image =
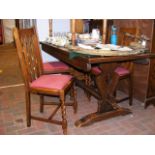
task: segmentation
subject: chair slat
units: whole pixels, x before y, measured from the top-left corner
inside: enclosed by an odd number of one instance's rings
[[[37,79],[40,75],[41,71],[40,71],[38,59],[36,57],[36,51],[34,50],[38,49],[34,46],[36,45],[35,42],[35,38],[34,40],[35,36],[33,32],[31,33],[20,33],[22,34],[20,40],[21,38],[22,46],[26,49],[24,53],[23,53],[25,58],[26,58],[25,60],[28,72],[28,76],[31,83],[32,81]]]

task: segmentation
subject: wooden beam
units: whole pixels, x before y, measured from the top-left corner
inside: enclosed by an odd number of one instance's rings
[[[75,19],[71,19],[71,26],[72,40],[72,45],[75,46],[75,38],[76,40],[75,35],[75,25],[76,27],[75,23]]]
[[[53,36],[52,35],[52,19],[49,19],[49,37]]]
[[[2,19],[1,21],[2,31],[3,43],[4,44],[5,44],[5,40],[4,27],[4,23]]]
[[[106,39],[107,35],[106,37],[107,31],[107,19],[104,19],[103,22],[103,36],[102,36],[103,38],[102,41],[104,45],[106,43]]]

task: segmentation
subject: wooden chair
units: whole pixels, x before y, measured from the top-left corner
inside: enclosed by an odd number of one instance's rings
[[[66,64],[61,61],[57,61],[45,62],[43,64],[43,62],[40,49],[39,49],[35,52],[37,52],[37,57],[39,62],[40,60],[40,64],[43,69],[43,73],[46,74],[61,73],[70,73],[70,67]],[[35,35],[37,35],[37,33],[35,27],[32,27],[32,30]]]
[[[125,100],[129,99],[129,105],[132,105],[133,97],[133,63],[131,62],[127,62],[129,63],[123,63],[114,70],[114,74],[115,74],[114,78],[112,80],[112,88],[110,88],[110,90],[114,97],[116,98],[116,93],[119,81],[124,80],[128,81],[128,90],[129,96],[121,99],[119,100],[116,99],[117,102],[121,102]],[[135,28],[120,28],[119,39],[120,44],[123,46],[125,45],[125,46],[129,45],[130,42],[135,40],[135,38],[131,38],[128,34],[137,35],[137,29]],[[97,76],[101,74],[102,71],[101,70],[98,66],[94,66],[91,71],[92,77],[93,79],[93,76]]]
[[[134,38],[139,35],[139,31],[136,27],[130,28],[128,28],[120,27],[118,35],[118,44],[124,46],[129,46],[131,42],[136,41],[136,39],[137,38]],[[131,37],[134,36],[135,36],[135,37]]]
[[[73,107],[75,114],[77,110],[77,104],[75,94],[73,77],[71,75],[55,74],[47,75],[43,75],[43,69],[40,62],[40,56],[38,60],[39,48],[39,44],[37,36],[33,28],[27,29],[23,29],[19,30],[16,28],[14,28],[13,33],[15,40],[18,55],[21,68],[25,84],[26,106],[27,126],[31,126],[31,119],[33,119],[47,122],[57,124],[62,126],[63,132],[65,134],[67,134],[67,128],[66,109],[66,105],[74,106]],[[32,113],[31,104],[31,100],[30,95],[32,94],[36,94],[40,96],[40,112],[43,112],[43,105],[51,104],[52,105],[57,105],[56,109],[53,112],[48,118],[41,117],[35,116]],[[59,103],[45,103],[44,100],[44,96],[54,96],[59,97],[60,101]],[[71,89],[72,90],[73,102],[68,103],[65,103],[65,97],[66,93]],[[62,121],[54,120],[53,118],[58,110],[61,108]]]

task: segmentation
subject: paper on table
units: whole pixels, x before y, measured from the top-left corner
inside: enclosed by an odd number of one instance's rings
[[[110,47],[106,46],[104,45],[106,44],[97,44],[96,47],[97,48],[104,50],[106,50],[110,51],[112,49]]]
[[[101,49],[104,50],[108,50],[121,51],[132,51],[132,49],[128,47],[124,46],[125,47],[118,46],[120,45],[106,44],[97,44],[96,47]]]
[[[120,48],[120,46],[111,44],[97,44],[96,47],[101,49],[104,50],[118,50],[116,49]]]
[[[78,43],[78,46],[84,49],[94,49],[94,48],[88,45],[86,45]]]
[[[132,49],[128,47],[121,47],[117,49],[120,51],[132,51]]]

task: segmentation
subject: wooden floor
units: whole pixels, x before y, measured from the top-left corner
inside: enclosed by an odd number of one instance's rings
[[[5,45],[0,45],[0,70],[2,70],[2,73],[0,75],[0,89],[1,87],[5,87],[12,86],[22,84],[23,82],[21,74],[19,65],[18,60],[17,53],[15,48],[13,44],[9,44]]]
[[[135,99],[132,107],[129,107],[127,101],[120,104],[121,106],[131,108],[133,113],[129,115],[116,117],[114,118],[98,122],[86,127],[77,128],[74,124],[76,120],[89,113],[95,111],[97,107],[97,103],[96,99],[92,97],[91,103],[89,103],[82,89],[78,88],[77,87],[78,103],[78,113],[74,115],[72,107],[67,107],[68,132],[68,134],[73,135],[155,135],[155,107],[151,106],[144,110],[143,104]],[[38,121],[33,120],[31,128],[26,126],[25,109],[24,86],[10,88],[4,89],[0,89],[0,134],[3,135],[32,135],[61,135],[62,131],[61,126],[45,123]],[[32,110],[34,114],[40,115],[39,110],[38,97],[32,95],[32,103],[33,101]],[[42,116],[47,116],[51,111],[55,107],[51,106],[45,107],[45,112]],[[52,100],[54,99],[49,97],[45,100]],[[61,118],[59,112],[56,118]]]

